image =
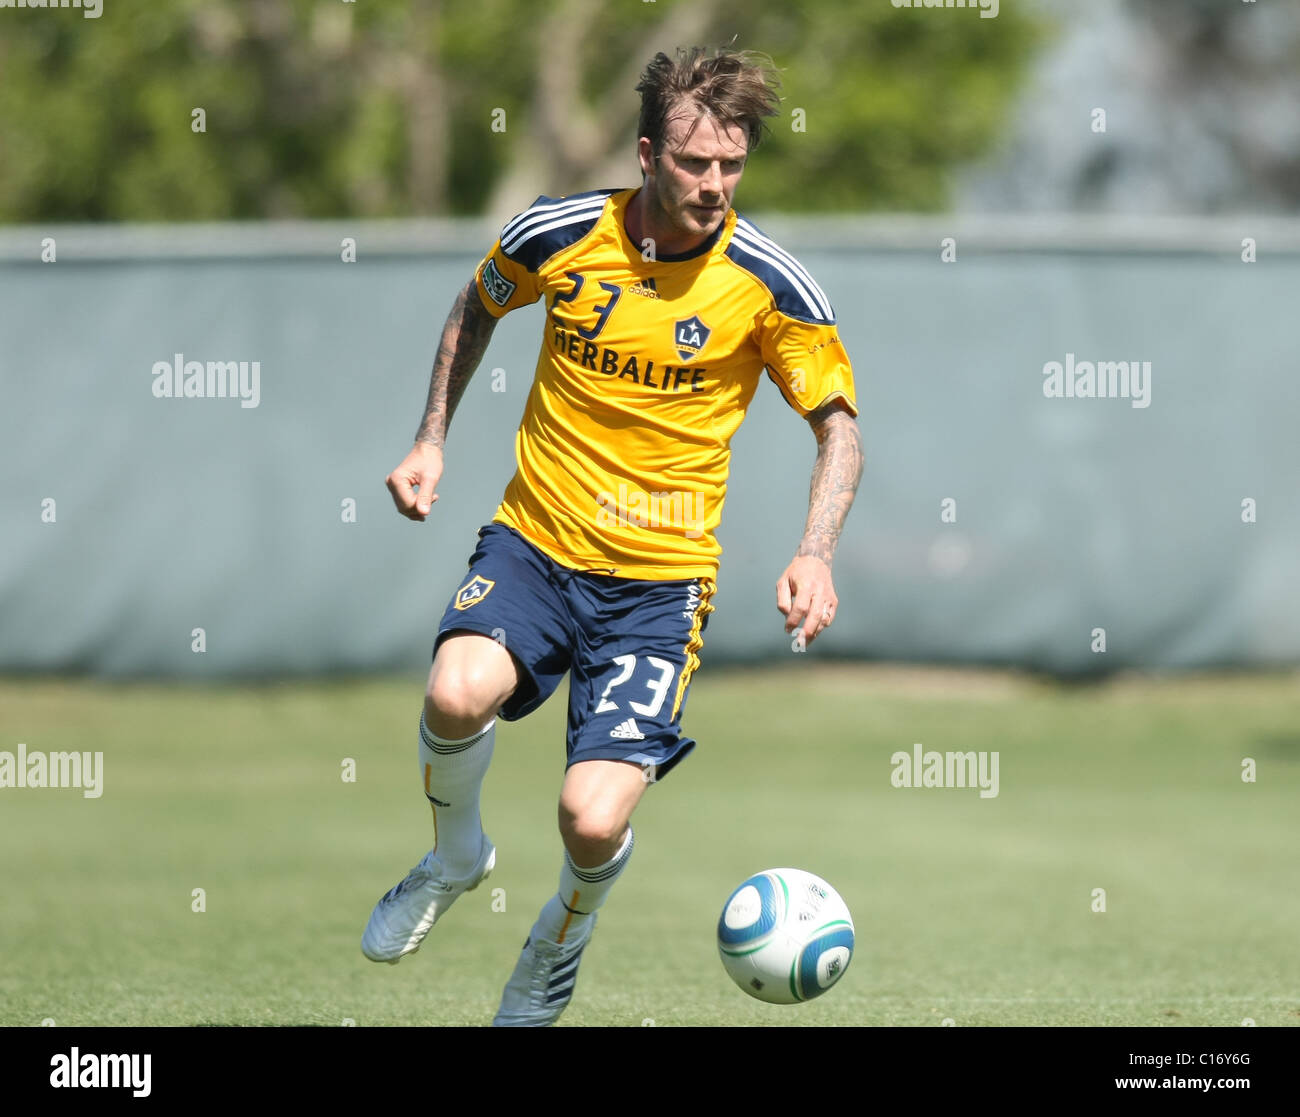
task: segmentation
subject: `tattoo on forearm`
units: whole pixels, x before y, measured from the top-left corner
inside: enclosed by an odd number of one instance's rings
[[[834,406],[829,410],[809,417],[818,441],[818,453],[811,480],[809,511],[803,538],[797,551],[797,556],[814,556],[831,563],[845,520],[852,505],[863,470],[864,458],[861,436],[857,423],[846,411]]]
[[[473,373],[480,362],[490,339],[497,320],[484,309],[474,280],[459,293],[445,324],[433,368],[424,416],[416,436],[416,442],[428,442],[440,448],[444,446],[448,427],[454,412]]]

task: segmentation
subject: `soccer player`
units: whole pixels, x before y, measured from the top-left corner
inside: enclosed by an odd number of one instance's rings
[[[517,470],[440,622],[419,731],[420,774],[434,816],[435,846],[375,907],[361,944],[368,959],[393,963],[414,950],[453,902],[492,872],[497,851],[480,826],[480,788],[492,756],[496,719],[517,720],[539,707],[570,672],[566,772],[558,804],[563,853],[557,893],[542,907],[503,994],[495,1025],[551,1025],[568,1005],[597,913],[633,852],[631,817],[643,793],[695,748],[680,723],[714,593],[730,442],[765,371],[815,434],[817,451],[804,536],[775,589],[787,633],[810,644],[836,617],[831,561],[863,468],[852,373],[827,297],[800,264],[730,207],[748,158],[779,102],[770,63],[751,53],[695,49],[656,55],[642,75],[638,149],[642,186],[539,199],[510,222],[457,299],[444,327],[416,445],[386,481],[399,512],[423,522],[437,498],[449,421],[501,315],[544,298],[546,314],[535,378],[516,437]]]

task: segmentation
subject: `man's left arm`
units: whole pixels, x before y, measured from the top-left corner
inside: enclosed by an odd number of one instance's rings
[[[806,416],[819,446],[811,480],[809,510],[802,540],[795,557],[777,581],[777,607],[786,617],[785,629],[788,634],[800,630],[805,646],[834,621],[837,605],[831,570],[834,553],[863,472],[864,456],[861,436],[856,420],[842,400],[836,398]]]

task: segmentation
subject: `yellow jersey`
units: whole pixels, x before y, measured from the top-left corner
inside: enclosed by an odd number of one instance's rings
[[[544,196],[508,223],[475,274],[482,303],[496,318],[544,297],[547,316],[535,376],[516,438],[517,470],[493,519],[513,528],[556,562],[569,568],[635,579],[671,580],[715,577],[721,549],[715,538],[726,490],[731,444],[765,368],[792,407],[803,416],[838,397],[856,415],[852,370],[828,299],[800,264],[733,209],[706,243],[680,256],[657,255],[628,239],[624,218],[635,189],[592,191],[556,199]]]

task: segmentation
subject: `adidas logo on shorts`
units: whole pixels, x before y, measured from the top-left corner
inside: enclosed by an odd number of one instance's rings
[[[610,736],[621,740],[644,740],[645,736],[638,728],[634,719],[629,718],[611,731]]]

